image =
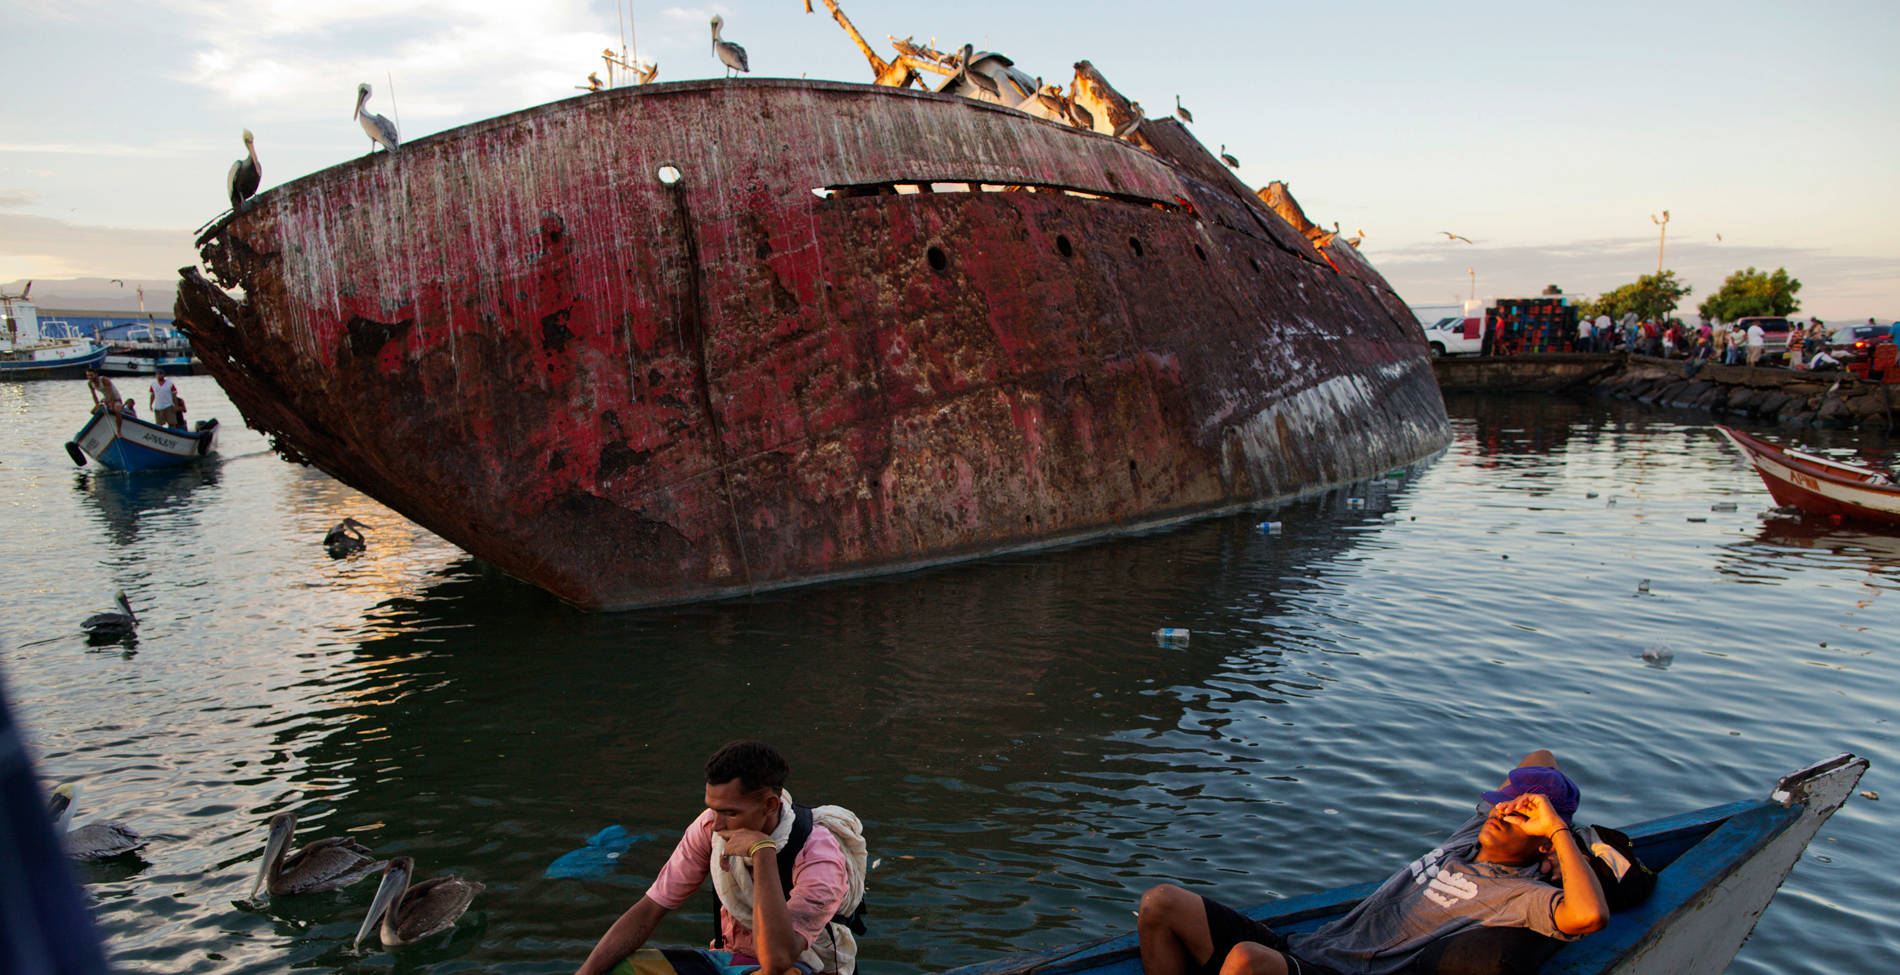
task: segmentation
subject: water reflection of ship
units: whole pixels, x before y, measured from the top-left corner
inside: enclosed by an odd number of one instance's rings
[[[1759,549],[1763,547],[1778,551],[1794,548],[1867,559],[1871,568],[1890,570],[1900,568],[1900,534],[1880,531],[1872,526],[1837,523],[1827,518],[1793,513],[1784,515],[1778,513],[1765,518],[1753,540],[1729,546],[1734,549]]]
[[[170,509],[193,510],[192,495],[201,487],[214,487],[220,482],[222,462],[216,455],[210,455],[193,464],[175,468],[133,472],[105,470],[82,470],[75,475],[74,489],[89,501],[107,530],[114,545],[127,546],[137,541],[144,520],[159,512]]]
[[[468,559],[454,564],[420,596],[387,600],[370,614],[353,659],[308,682],[313,698],[297,703],[297,784],[347,805],[349,822],[384,823],[420,860],[480,877],[503,899],[543,896],[539,888],[510,889],[506,877],[549,862],[610,821],[638,832],[676,827],[694,812],[694,779],[703,756],[734,736],[756,736],[783,743],[799,768],[794,794],[844,803],[879,821],[880,841],[896,848],[940,848],[949,832],[998,820],[998,802],[1017,810],[1046,802],[1038,782],[1099,779],[1101,788],[1063,797],[1058,823],[1140,816],[1152,762],[1186,760],[1167,774],[1227,774],[1241,749],[1223,709],[1205,704],[1245,683],[1268,702],[1324,694],[1327,679],[1352,662],[1291,631],[1284,618],[1324,601],[1322,575],[1363,538],[1409,481],[1384,489],[1358,487],[1299,501],[1270,513],[1287,527],[1277,536],[1258,532],[1259,513],[1080,548],[662,611],[587,615]],[[1031,839],[985,828],[982,842],[1011,864],[1046,860]],[[667,850],[635,847],[613,883],[649,878]],[[1148,633],[1164,623],[1198,631],[1187,648],[1158,648]],[[469,830],[471,816],[497,821],[494,829]],[[1346,509],[1346,495],[1368,497],[1366,509]]]
[[[1553,465],[1548,456],[1559,452],[1579,430],[1579,404],[1568,399],[1536,397],[1489,398],[1472,394],[1447,396],[1448,413],[1454,418],[1454,450],[1461,450],[1481,459],[1472,465],[1481,468],[1535,468]]]

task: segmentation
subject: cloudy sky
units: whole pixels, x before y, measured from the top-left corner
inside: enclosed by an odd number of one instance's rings
[[[1195,135],[1238,156],[1250,184],[1286,179],[1311,217],[1365,233],[1364,251],[1414,305],[1481,295],[1531,294],[1554,282],[1570,293],[1595,293],[1656,269],[1658,230],[1651,217],[1670,211],[1664,260],[1705,296],[1733,269],[1785,267],[1804,282],[1803,311],[1836,321],[1900,315],[1900,16],[1888,2],[1446,2],[1218,3],[1199,0],[928,4],[846,0],[845,10],[875,44],[892,34],[1006,52],[1033,75],[1062,79],[1085,57],[1152,115],[1172,109],[1176,94],[1196,114]],[[399,119],[408,138],[571,95],[622,30],[614,0],[145,0],[2,0],[9,43],[9,124],[0,138],[0,279],[98,277],[170,282],[194,257],[191,230],[221,212],[225,171],[242,152],[241,129],[254,130],[267,187],[362,154],[368,144],[350,116],[357,81],[377,87],[370,108]],[[635,47],[670,81],[721,75],[706,26],[715,11],[727,18],[726,36],[748,47],[754,75],[869,80],[865,62],[823,10],[807,15],[800,0],[741,0],[704,6],[631,5]]]

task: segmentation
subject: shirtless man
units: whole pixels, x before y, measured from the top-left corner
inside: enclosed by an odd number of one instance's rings
[[[1546,749],[1527,755],[1498,791],[1482,793],[1481,809],[1444,843],[1397,872],[1351,912],[1312,932],[1283,936],[1221,904],[1172,885],[1159,885],[1144,893],[1137,922],[1143,970],[1148,975],[1386,975],[1402,971],[1436,941],[1480,926],[1525,928],[1565,941],[1602,929],[1610,914],[1600,884],[1568,822],[1581,795]],[[1541,864],[1553,854],[1559,888],[1541,878]]]
[[[95,370],[88,368],[85,373],[88,383],[88,387],[94,403],[94,414],[103,410],[117,415],[121,414],[121,400],[111,380]]]

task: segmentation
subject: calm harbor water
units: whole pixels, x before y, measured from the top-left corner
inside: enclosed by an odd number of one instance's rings
[[[698,805],[703,756],[738,735],[775,740],[794,760],[793,795],[850,806],[865,819],[874,855],[865,972],[917,973],[1130,930],[1135,897],[1153,881],[1176,878],[1240,904],[1378,878],[1430,845],[1527,749],[1552,746],[1586,790],[1582,820],[1614,824],[1765,793],[1777,774],[1845,750],[1870,756],[1877,802],[1856,798],[1823,830],[1731,968],[1746,973],[1877,971],[1900,956],[1892,818],[1900,673],[1900,539],[1784,517],[1703,417],[1596,403],[1453,400],[1456,444],[1406,477],[1349,487],[1252,515],[1073,549],[667,611],[587,616],[492,571],[352,490],[273,456],[207,378],[181,381],[194,417],[224,420],[220,454],[190,471],[136,476],[73,468],[60,446],[79,427],[88,396],[77,381],[0,385],[1,675],[46,779],[84,784],[77,819],[124,818],[153,839],[140,859],[80,871],[116,967],[147,972],[566,972],[641,891]],[[489,887],[452,935],[398,953],[346,947],[375,886],[254,904],[246,899],[271,814],[299,815],[301,839],[350,833],[382,855],[414,855],[422,874],[454,870]],[[642,837],[602,879],[547,879],[548,864],[611,823]],[[76,624],[124,589],[144,621],[136,651],[89,649]],[[1893,461],[1895,446],[1876,434],[1784,432],[1817,448]],[[318,539],[346,514],[373,526],[363,556],[332,561]],[[703,941],[709,898],[668,919],[659,941]],[[1158,649],[1149,632],[1162,625],[1192,629],[1187,647]],[[1262,516],[1286,523],[1280,536],[1253,530]]]

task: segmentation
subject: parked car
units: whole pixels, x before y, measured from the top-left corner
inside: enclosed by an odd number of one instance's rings
[[[1892,341],[1889,327],[1863,324],[1842,327],[1832,331],[1829,340],[1829,354],[1842,361],[1844,367],[1850,367],[1856,363],[1865,363],[1871,360],[1876,345]]]
[[[1484,319],[1480,317],[1451,316],[1440,319],[1424,329],[1426,340],[1432,357],[1463,354],[1479,354],[1482,349],[1482,339]]]

